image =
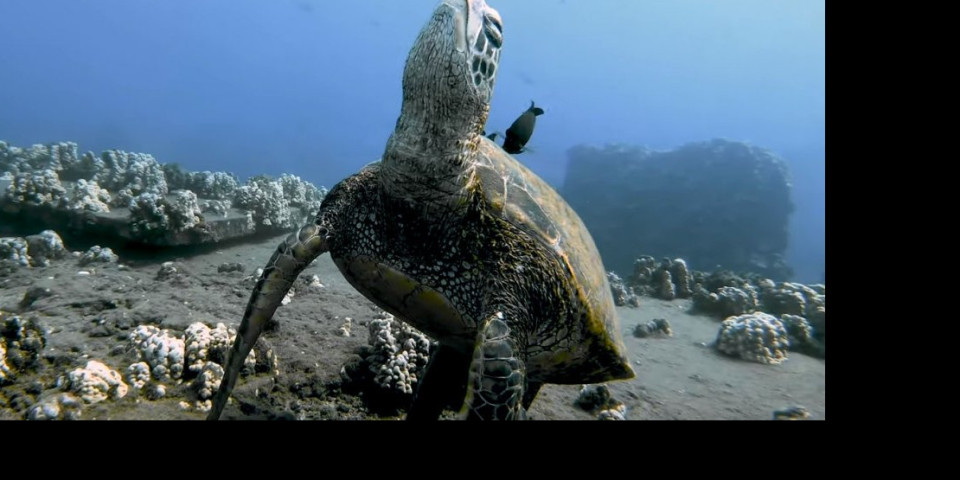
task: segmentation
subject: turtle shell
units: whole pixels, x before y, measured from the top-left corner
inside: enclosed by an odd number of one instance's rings
[[[487,138],[481,137],[474,171],[475,181],[479,181],[490,210],[529,235],[558,256],[567,271],[567,279],[575,289],[584,307],[587,337],[584,345],[591,345],[591,351],[575,348],[584,355],[596,355],[598,348],[604,352],[605,364],[598,366],[591,380],[580,380],[586,383],[633,377],[620,331],[618,318],[604,266],[594,241],[579,216],[555,190],[537,175]],[[565,355],[564,363],[577,362],[575,358]]]

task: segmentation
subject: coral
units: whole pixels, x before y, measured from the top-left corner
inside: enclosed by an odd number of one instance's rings
[[[79,420],[82,413],[82,402],[70,393],[56,393],[58,394],[49,395],[41,399],[28,410],[26,417],[29,420]]]
[[[825,287],[821,286],[817,289],[798,283],[783,282],[777,286],[771,286],[769,282],[761,286],[761,300],[765,311],[777,315],[787,314],[804,316],[810,318],[825,312]]]
[[[199,374],[193,383],[193,387],[197,392],[200,399],[205,400],[210,399],[218,389],[224,375],[224,369],[217,363],[208,361],[204,363],[199,371]]]
[[[805,285],[797,283],[784,282],[778,285],[769,280],[758,282],[760,289],[760,301],[764,311],[776,315],[795,315],[805,317],[813,329],[813,335],[821,344],[825,339],[825,285]]]
[[[166,204],[165,200],[162,196],[151,193],[146,193],[132,198],[132,203],[129,208],[131,212],[130,222],[131,230],[137,236],[144,237],[162,235],[171,228],[170,224],[170,220],[166,213]]]
[[[756,310],[757,306],[755,291],[747,286],[748,290],[732,287],[720,287],[716,293],[709,293],[698,285],[695,289],[693,297],[695,310],[714,315],[723,318],[752,312]]]
[[[103,169],[104,165],[102,160],[92,152],[89,151],[82,154],[79,160],[60,172],[61,179],[64,181],[77,181],[82,179],[89,181],[95,181],[98,173]]]
[[[78,163],[77,156],[78,151],[77,144],[70,142],[65,142],[46,144],[36,144],[24,149],[9,145],[4,142],[0,142],[0,171],[9,171],[15,174],[40,170],[50,170],[58,172],[65,168],[70,168]]]
[[[609,389],[605,384],[588,385],[584,384],[581,387],[578,397],[575,402],[577,406],[588,411],[593,411],[606,408],[609,405],[620,402],[615,402]]]
[[[147,193],[164,196],[169,191],[163,170],[157,161],[150,154],[130,153],[119,150],[103,151],[99,160],[83,158],[81,162],[85,169],[96,172],[92,179],[105,188],[123,194],[114,199],[114,206],[130,207],[124,200]],[[91,161],[94,165],[85,165]]]
[[[738,288],[742,290],[751,284],[749,280],[733,273],[727,270],[720,270],[705,274],[698,272],[694,274],[695,282],[702,284],[704,288],[711,292],[715,292],[722,287],[731,287]]]
[[[239,182],[235,176],[225,172],[217,172],[204,171],[190,173],[187,185],[180,188],[185,188],[194,191],[199,197],[204,198],[218,200],[228,200],[232,198],[239,187]]]
[[[657,281],[657,297],[664,300],[673,300],[676,296],[676,290],[673,282],[671,273],[666,270],[659,270],[657,273],[658,280]]]
[[[197,196],[194,192],[187,190],[173,190],[165,199],[167,208],[166,212],[170,219],[170,224],[174,231],[179,231],[194,227],[202,221],[202,211],[198,203]]]
[[[765,311],[775,315],[782,315],[786,314],[795,315],[804,315],[806,306],[806,301],[803,290],[792,287],[796,284],[783,283],[781,288],[766,292],[763,296],[763,306]]]
[[[155,326],[141,325],[131,333],[129,338],[136,345],[141,359],[149,364],[153,378],[159,381],[166,381],[172,379],[181,379],[184,367],[184,340],[177,338],[167,330],[162,331]]]
[[[288,174],[282,174],[278,180],[283,190],[285,196],[290,206],[298,207],[303,218],[295,219],[298,224],[309,220],[318,211],[323,199],[328,191],[324,187],[317,188],[312,183],[304,181],[299,177]]]
[[[391,314],[383,312],[380,317],[369,322],[369,343],[373,348],[371,356],[367,359],[370,363],[370,369],[375,377],[374,382],[382,389],[405,394],[412,395],[419,378],[421,378],[429,358],[430,340],[427,336],[408,325],[395,319]]]
[[[206,200],[200,203],[200,210],[204,213],[212,213],[217,216],[223,217],[227,216],[232,205],[231,200]]]
[[[673,281],[676,287],[675,290],[677,298],[688,298],[692,296],[692,292],[691,277],[685,261],[680,258],[675,258],[669,266]]]
[[[597,419],[603,421],[612,421],[619,420],[621,421],[626,420],[626,406],[623,404],[619,404],[600,411],[597,415]]]
[[[28,253],[28,248],[26,239],[19,237],[4,237],[0,239],[0,259],[8,260],[25,267],[31,266],[32,260]]]
[[[341,336],[348,337],[352,335],[351,331],[352,327],[352,318],[346,316],[344,323],[342,323],[338,330]]]
[[[318,275],[304,275],[297,278],[294,285],[301,293],[308,292],[317,292],[324,288],[324,285],[321,283]]]
[[[191,186],[192,180],[194,173],[184,170],[182,166],[176,162],[161,164],[161,169],[163,170],[166,182],[169,189],[192,189]]]
[[[639,300],[630,287],[626,286],[621,278],[614,272],[608,272],[607,274],[608,282],[610,285],[615,305],[618,306],[627,306],[627,305],[635,307],[639,305]]]
[[[139,390],[143,389],[151,379],[150,368],[146,362],[139,362],[130,365],[126,371],[126,378],[128,383],[136,389]]]
[[[247,184],[237,189],[234,199],[234,206],[251,212],[256,225],[264,225],[282,229],[296,227],[298,222],[292,218],[288,201],[285,197],[282,185],[278,181],[273,181],[264,176],[255,176],[250,179]]]
[[[744,290],[732,287],[722,287],[717,291],[718,301],[718,310],[722,318],[733,315],[740,315],[755,311],[757,307],[756,295],[752,289],[748,288]]]
[[[202,221],[202,213],[195,194],[187,190],[176,190],[167,195],[159,195],[151,193],[144,193],[134,198],[133,203],[130,207],[131,214],[130,221],[131,230],[135,235],[147,238],[171,232],[177,232],[198,226]]]
[[[628,280],[629,287],[638,294],[647,295],[666,300],[672,300],[676,298],[689,298],[692,293],[692,280],[685,261],[681,259],[671,260],[665,257],[658,265],[653,257],[646,255],[635,259],[633,274]]]
[[[768,364],[778,364],[787,358],[787,350],[789,346],[788,336],[784,325],[774,316],[761,312],[732,317],[723,321],[716,342],[716,347],[720,352],[747,360]]]
[[[296,176],[284,174],[277,181],[263,175],[253,177],[243,186],[236,190],[233,203],[234,207],[249,211],[256,225],[264,225],[276,228],[293,228],[310,219],[315,214],[327,192],[325,188],[318,188]]]
[[[645,324],[640,324],[636,326],[633,332],[634,336],[640,338],[647,338],[655,335],[672,336],[672,330],[667,319],[655,319]]]
[[[58,259],[65,257],[68,253],[59,235],[54,230],[45,230],[38,234],[27,236],[26,241],[28,245],[28,251],[32,260],[31,264],[35,266],[49,266],[51,260]]]
[[[307,195],[306,184],[300,177],[289,174],[282,174],[278,180],[282,188],[284,196],[291,205],[299,206],[304,204],[307,199]]]
[[[634,260],[634,267],[633,274],[628,280],[629,285],[633,286],[638,293],[648,295],[652,295],[653,292],[650,290],[650,286],[654,281],[654,274],[657,268],[656,262],[654,258],[650,256],[642,256]]]
[[[243,372],[247,372],[250,367],[253,367],[254,371],[258,373],[269,373],[273,375],[279,375],[279,361],[272,349],[266,341],[261,338],[255,343],[251,353],[245,361]]]
[[[605,384],[596,384],[594,385],[582,385],[578,397],[575,401],[576,405],[585,410],[591,412],[596,412],[598,420],[625,420],[626,406],[621,402],[613,397],[611,392]]]
[[[0,385],[11,382],[15,374],[11,366],[7,365],[6,350],[4,342],[0,341]]]
[[[92,360],[87,363],[85,367],[76,369],[68,373],[65,386],[69,390],[80,395],[81,400],[85,403],[91,404],[100,402],[109,398],[114,399],[123,398],[127,393],[128,387],[123,381],[120,374],[98,361]]]
[[[199,321],[188,326],[185,335],[186,369],[193,375],[197,375],[204,369],[204,365],[210,360],[221,364],[225,363],[227,353],[232,345],[237,331],[228,328],[222,323],[218,323],[215,328],[210,328]],[[245,366],[252,369],[256,362],[255,352],[251,351],[245,362]]]
[[[83,266],[92,263],[114,263],[118,262],[119,258],[109,247],[100,247],[99,245],[95,245],[82,254],[78,262],[80,266]]]
[[[824,353],[823,344],[814,336],[814,329],[805,317],[795,315],[785,314],[780,318],[787,332],[790,343],[791,350],[814,356],[823,357]]]
[[[161,264],[161,268],[156,275],[156,280],[162,281],[170,279],[175,277],[179,275],[179,271],[175,262],[169,261]]]
[[[19,315],[10,315],[0,312],[0,363],[0,385],[11,381],[19,373],[36,368],[39,364],[40,355],[46,344],[46,335],[43,328],[39,324],[36,319],[32,318],[25,322]]]
[[[152,382],[147,384],[143,390],[146,397],[151,400],[157,400],[165,396],[166,392],[166,388],[163,384]]]
[[[56,172],[50,169],[40,170],[41,171],[24,172],[15,174],[10,184],[4,193],[4,197],[8,202],[38,206],[57,206],[64,200],[67,195],[66,189],[62,185]]]
[[[109,204],[112,198],[108,191],[98,185],[96,181],[88,181],[80,178],[69,192],[67,199],[65,200],[66,208],[73,210],[77,210],[93,212],[110,212]]]

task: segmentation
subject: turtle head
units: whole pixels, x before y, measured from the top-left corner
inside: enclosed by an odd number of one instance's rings
[[[398,124],[406,122],[436,144],[446,139],[463,139],[471,135],[479,135],[485,124],[493,91],[502,40],[502,24],[499,14],[483,0],[445,0],[436,7],[430,20],[423,28],[409,54],[403,75],[403,107]]]

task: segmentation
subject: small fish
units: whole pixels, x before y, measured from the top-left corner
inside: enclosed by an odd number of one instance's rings
[[[532,135],[535,127],[536,117],[543,114],[544,110],[535,106],[533,101],[531,101],[531,106],[513,122],[506,132],[503,148],[507,153],[514,154],[520,153],[524,151],[524,147]]]

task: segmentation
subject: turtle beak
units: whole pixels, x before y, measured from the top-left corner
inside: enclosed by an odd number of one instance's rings
[[[484,31],[488,39],[493,43],[496,48],[500,48],[502,46],[503,38],[502,34],[503,28],[502,20],[498,12],[487,5],[483,12],[484,20]]]
[[[503,39],[502,34],[502,21],[498,12],[486,4],[485,0],[446,0],[440,5],[451,9],[454,19],[456,43],[457,50],[461,52],[468,50],[470,44],[482,35],[486,37],[496,49],[501,47]]]

